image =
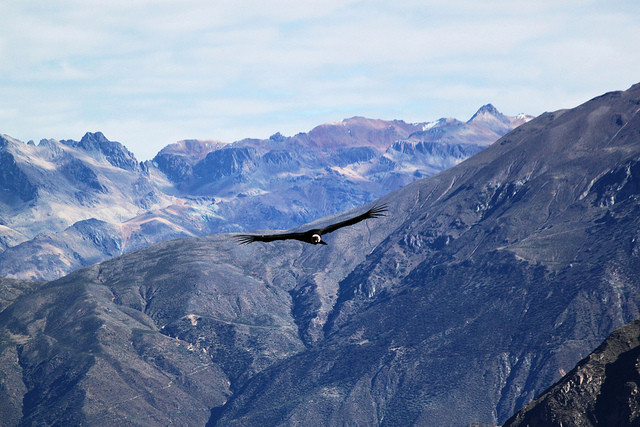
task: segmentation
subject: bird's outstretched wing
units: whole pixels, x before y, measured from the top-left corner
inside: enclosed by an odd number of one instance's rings
[[[286,240],[293,239],[308,243],[320,244],[327,244],[323,242],[312,241],[312,236],[315,234],[321,235],[330,233],[340,228],[347,226],[352,225],[369,218],[375,218],[385,216],[384,212],[388,211],[385,203],[384,205],[375,206],[364,213],[360,215],[325,227],[320,229],[313,229],[302,232],[254,235],[252,234],[242,234],[234,236],[239,244],[246,244],[258,241],[265,242],[269,242],[279,240]]]
[[[330,225],[318,230],[319,234],[324,235],[332,232],[338,229],[343,227],[352,225],[369,218],[375,218],[383,216],[386,216],[384,212],[388,211],[386,203],[382,205],[375,206],[370,209],[366,212],[358,216]]]
[[[278,234],[255,235],[245,234],[240,234],[233,237],[238,241],[239,244],[246,244],[251,243],[256,241],[269,242],[279,240],[289,240],[287,239],[303,240],[304,233],[282,233]]]

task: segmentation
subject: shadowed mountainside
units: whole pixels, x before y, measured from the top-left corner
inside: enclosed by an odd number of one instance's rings
[[[627,426],[638,425],[640,418],[640,401],[638,394],[640,383],[640,373],[638,368],[640,361],[640,320],[635,320],[614,332],[590,355],[578,363],[576,367],[558,382],[507,421],[504,427],[527,426],[597,426],[601,425],[618,426]]]

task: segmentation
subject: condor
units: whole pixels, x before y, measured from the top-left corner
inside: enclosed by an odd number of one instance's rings
[[[287,240],[292,239],[315,245],[319,244],[326,245],[328,244],[322,240],[322,235],[328,234],[341,228],[355,224],[366,219],[384,216],[387,209],[387,204],[373,207],[366,212],[362,214],[346,220],[329,225],[323,228],[317,228],[302,232],[296,232],[273,234],[257,235],[243,234],[234,236],[240,244],[246,244],[258,241],[265,242],[269,242],[279,240]]]

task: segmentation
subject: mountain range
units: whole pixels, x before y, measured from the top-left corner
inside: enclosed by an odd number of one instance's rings
[[[213,233],[272,228],[287,228],[364,204],[423,176],[428,176],[457,163],[482,149],[510,130],[532,118],[525,115],[510,117],[503,115],[488,103],[466,122],[446,118],[430,123],[409,124],[401,121],[374,120],[358,117],[316,127],[308,133],[287,137],[277,134],[266,140],[242,140],[228,145],[219,141],[186,140],[164,147],[152,161],[138,162],[133,154],[118,142],[110,141],[101,133],[88,133],[80,140],[42,140],[37,146],[32,142],[24,143],[7,136],[0,136],[0,276],[25,279],[52,280],[81,267],[138,249],[152,243],[178,237],[201,236]]]
[[[616,329],[640,316],[640,83],[627,90],[607,93],[572,109],[546,113],[519,126],[477,154],[433,176],[410,183],[368,205],[315,220],[297,230],[321,226],[361,213],[373,204],[386,203],[390,208],[386,217],[367,220],[325,236],[327,247],[291,241],[238,245],[230,233],[164,241],[82,269],[47,283],[2,278],[0,324],[0,417],[9,424],[179,425],[458,425],[502,423],[559,380],[576,365]],[[195,184],[200,164],[223,147],[193,162],[183,155],[183,172],[168,179],[195,197],[206,197],[216,186]],[[243,159],[253,142],[246,141],[227,154],[238,181],[258,163]]]
[[[463,425],[467,423],[498,424],[562,376],[616,328],[638,317],[639,238],[640,84],[625,92],[609,93],[572,110],[547,113],[522,126],[468,160],[429,179],[416,182],[391,195],[399,225],[389,218],[382,227],[392,230],[357,267],[339,282],[335,299],[322,325],[321,339],[304,352],[260,373],[214,416],[219,425],[264,424],[311,419],[320,424],[337,424],[338,420],[366,424]]]

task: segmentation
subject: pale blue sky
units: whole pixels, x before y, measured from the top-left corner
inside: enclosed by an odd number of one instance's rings
[[[78,139],[87,131],[102,131],[108,138],[124,143],[141,160],[151,159],[165,145],[186,138],[217,139],[229,142],[245,137],[265,138],[278,131],[286,135],[307,131],[317,125],[357,115],[414,122],[430,121],[445,116],[466,120],[483,104],[492,103],[505,114],[533,114],[573,107],[606,91],[626,89],[640,80],[640,2],[633,0],[598,1],[580,0],[499,1],[453,0],[340,1],[154,0],[62,0],[58,1],[4,0],[0,3],[0,132],[25,141],[45,138]]]

